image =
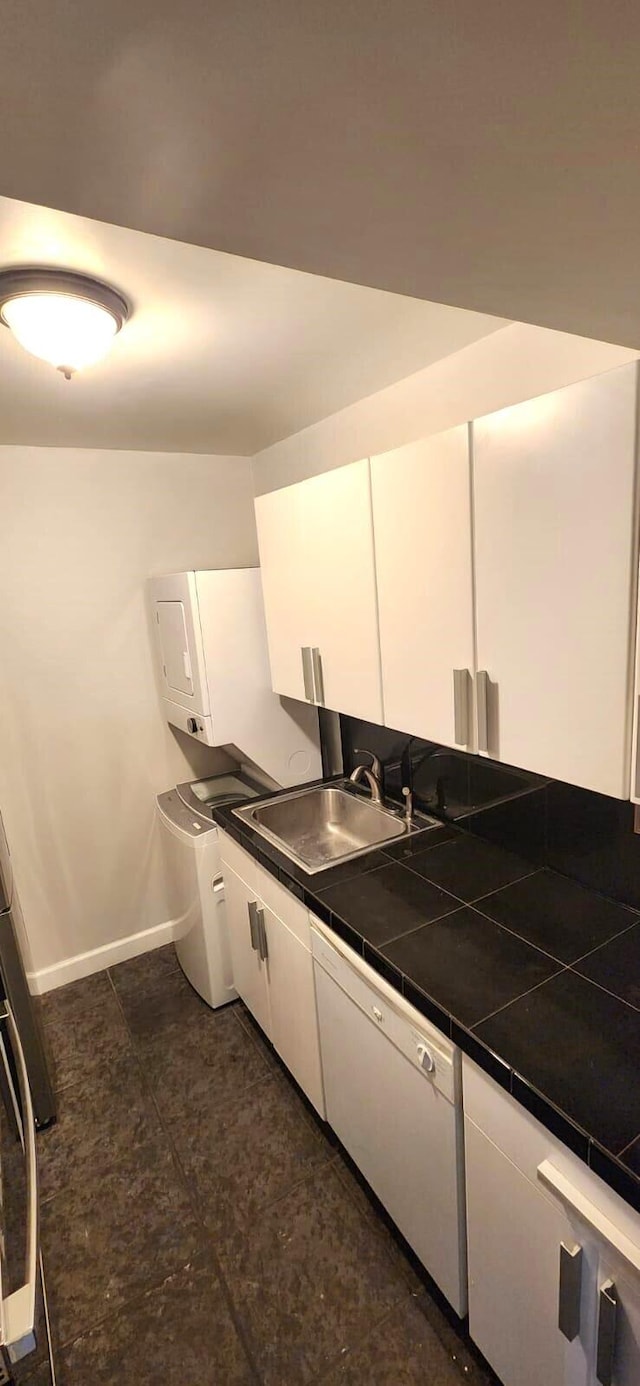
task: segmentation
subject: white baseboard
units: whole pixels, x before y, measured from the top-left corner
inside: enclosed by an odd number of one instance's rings
[[[171,942],[175,936],[175,921],[171,920],[90,951],[72,957],[36,972],[27,975],[32,993],[39,995],[108,968]]]

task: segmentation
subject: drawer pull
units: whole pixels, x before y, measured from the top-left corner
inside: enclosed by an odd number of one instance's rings
[[[578,1336],[580,1328],[580,1307],[583,1251],[579,1245],[568,1247],[563,1241],[560,1246],[558,1328],[563,1335],[570,1343]]]
[[[616,1331],[617,1307],[617,1294],[615,1285],[611,1280],[607,1280],[600,1288],[599,1299],[596,1369],[597,1380],[601,1386],[612,1386]]]
[[[251,944],[253,950],[259,952],[259,937],[258,914],[257,901],[248,902],[248,910]]]
[[[256,910],[257,925],[258,947],[259,954],[261,961],[266,962],[268,958],[268,948],[266,931],[264,913],[264,909],[260,908]]]

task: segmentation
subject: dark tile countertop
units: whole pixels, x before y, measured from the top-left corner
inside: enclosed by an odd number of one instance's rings
[[[411,838],[310,877],[235,816],[231,807],[214,810],[215,821],[461,1048],[639,1212],[640,1199],[640,915],[548,869],[538,869],[520,858],[447,824],[422,831]]]

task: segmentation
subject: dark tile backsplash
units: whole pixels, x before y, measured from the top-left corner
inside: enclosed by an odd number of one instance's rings
[[[583,885],[640,910],[640,835],[633,834],[634,805],[535,775],[352,718],[341,717],[344,768],[347,775],[361,758],[355,752],[356,746],[374,752],[383,763],[385,792],[399,799],[402,786],[410,781],[416,806],[458,823],[459,827],[526,859],[536,866],[547,866]]]

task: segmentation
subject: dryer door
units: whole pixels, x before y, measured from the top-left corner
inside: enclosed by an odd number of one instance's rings
[[[155,604],[164,681],[170,694],[180,693],[193,696],[192,664],[188,639],[184,605],[182,601],[160,601]]]
[[[210,711],[208,687],[205,669],[196,586],[193,573],[182,573],[151,579],[149,585],[153,622],[156,632],[159,668],[163,696],[166,701],[197,717],[207,717]]]

